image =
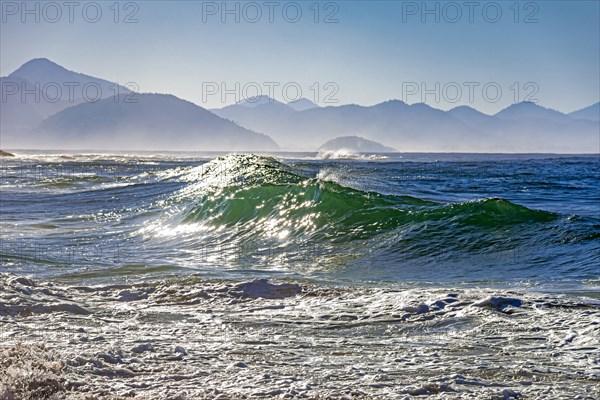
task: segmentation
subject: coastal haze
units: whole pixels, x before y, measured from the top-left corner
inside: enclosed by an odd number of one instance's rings
[[[593,153],[600,148],[600,102],[567,114],[530,102],[516,103],[491,116],[468,106],[458,106],[446,112],[423,103],[408,104],[400,100],[391,100],[371,106],[347,105],[321,107],[304,97],[286,104],[266,96],[250,97],[236,104],[209,110],[169,94],[139,93],[102,79],[70,71],[47,59],[33,59],[6,77],[1,78],[4,115],[1,121],[3,148],[117,150],[277,151],[315,151],[326,142],[344,136],[358,136],[383,143],[400,151],[447,152]]]
[[[597,1],[438,2],[386,1],[261,2],[241,1],[62,2],[1,0],[0,13],[0,400],[179,399],[589,399],[598,398],[600,331],[600,5]]]

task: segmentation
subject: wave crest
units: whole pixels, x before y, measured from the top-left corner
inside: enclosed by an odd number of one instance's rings
[[[388,156],[378,154],[374,154],[358,153],[349,149],[340,149],[338,150],[325,150],[321,151],[320,150],[315,159],[324,160],[383,160],[388,159]]]
[[[524,241],[520,238],[523,231],[556,220],[557,216],[550,212],[532,210],[499,198],[489,198],[454,204],[439,203],[409,196],[387,195],[350,188],[319,177],[305,176],[302,172],[273,158],[254,155],[230,155],[218,158],[189,172],[185,178],[189,184],[169,200],[170,208],[157,230],[163,233],[168,232],[190,246],[197,242],[207,243],[222,253],[224,244],[233,248],[251,247],[279,254],[288,262],[290,258],[300,258],[306,262],[306,248],[320,259],[319,264],[344,264],[376,253],[396,262],[413,258],[486,251],[513,248]]]

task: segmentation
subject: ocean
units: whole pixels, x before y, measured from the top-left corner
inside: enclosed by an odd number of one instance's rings
[[[600,159],[599,155],[410,153],[356,154],[345,152],[252,154],[183,153],[124,153],[14,151],[16,157],[2,157],[0,164],[1,214],[0,335],[0,398],[167,398],[407,398],[424,394],[433,398],[598,398],[600,391]]]

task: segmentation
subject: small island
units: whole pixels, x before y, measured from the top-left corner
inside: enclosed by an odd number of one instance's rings
[[[1,150],[0,151],[0,157],[14,157],[14,154]]]
[[[397,152],[398,150],[394,148],[386,146],[380,143],[357,136],[343,136],[328,141],[319,148],[320,151],[331,151],[346,150],[361,153],[386,153]]]

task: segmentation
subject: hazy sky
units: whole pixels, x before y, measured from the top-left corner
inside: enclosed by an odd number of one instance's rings
[[[443,110],[465,103],[490,114],[518,100],[538,100],[541,105],[569,112],[600,100],[600,1],[592,0],[519,2],[458,1],[454,2],[361,1],[315,2],[260,1],[254,2],[150,1],[116,2],[28,2],[26,11],[21,1],[1,1],[0,75],[5,76],[32,58],[46,57],[69,69],[121,83],[135,82],[141,91],[170,93],[208,108],[220,107],[260,91],[280,99],[295,99],[299,89],[302,95],[323,105],[352,103],[370,105],[393,98],[412,103],[423,101]],[[223,89],[229,90],[223,100]]]

